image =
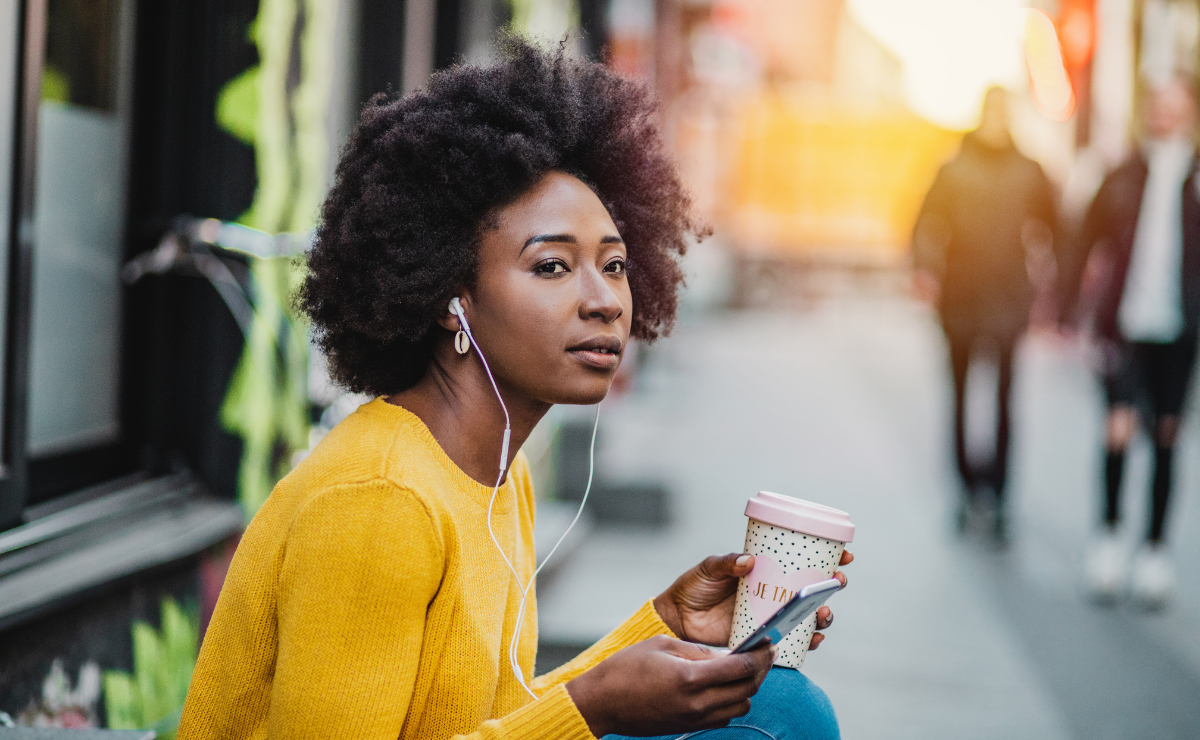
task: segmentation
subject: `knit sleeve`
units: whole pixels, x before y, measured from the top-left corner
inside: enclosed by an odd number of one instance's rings
[[[554,671],[533,681],[532,688],[540,698],[503,717],[486,722],[470,735],[455,736],[455,740],[507,740],[543,738],[555,738],[559,740],[593,740],[593,736],[571,698],[565,686],[568,681],[594,666],[616,651],[656,635],[672,633],[658,615],[652,602],[648,602],[631,617],[594,645],[570,662]]]
[[[621,649],[658,635],[675,636],[658,614],[651,599],[629,618],[611,632],[568,663],[549,673],[534,679],[531,687],[539,696],[556,686],[562,685],[590,669]]]
[[[543,740],[550,737],[556,740],[596,740],[573,702],[564,686],[557,686],[533,701],[500,718],[484,722],[473,732],[468,735],[455,735],[453,740]]]
[[[424,505],[413,493],[381,479],[333,487],[317,495],[301,510],[288,533],[278,584],[278,650],[267,721],[268,738],[317,738],[340,737],[394,739],[401,733],[415,684],[427,607],[439,588],[445,555],[436,526]]]

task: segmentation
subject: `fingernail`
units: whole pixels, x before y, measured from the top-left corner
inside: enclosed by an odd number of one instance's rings
[[[834,616],[831,612],[828,617],[825,621],[825,623],[826,627],[827,627],[832,624],[832,623],[834,619]]]
[[[743,567],[747,565],[750,561],[751,556],[747,555],[741,555],[736,559],[735,564],[739,567]]]

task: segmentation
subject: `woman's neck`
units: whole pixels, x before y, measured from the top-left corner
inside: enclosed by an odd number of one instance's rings
[[[478,359],[471,356],[461,357],[455,354],[445,357],[448,347],[438,347],[423,378],[413,387],[388,397],[388,402],[402,407],[418,416],[450,459],[472,479],[489,487],[495,485],[505,426],[505,414]],[[511,421],[511,435],[507,458],[504,462],[505,475],[517,453],[539,421],[550,408],[550,404],[531,400],[500,385]]]

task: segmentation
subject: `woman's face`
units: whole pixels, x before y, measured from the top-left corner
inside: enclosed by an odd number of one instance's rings
[[[480,240],[478,285],[463,298],[464,309],[472,331],[506,396],[514,392],[544,403],[589,404],[600,402],[607,393],[628,341],[633,305],[626,273],[626,247],[605,206],[590,188],[573,176],[553,171],[512,204],[500,209]]]

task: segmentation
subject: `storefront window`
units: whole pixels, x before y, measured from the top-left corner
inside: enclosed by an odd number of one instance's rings
[[[45,57],[42,72],[42,99],[115,113],[118,105],[120,12],[120,0],[48,0]]]
[[[119,433],[118,407],[120,340],[120,284],[118,276],[123,249],[129,119],[131,4],[128,0],[49,0],[38,130],[35,207],[28,452],[36,458],[115,440]]]

